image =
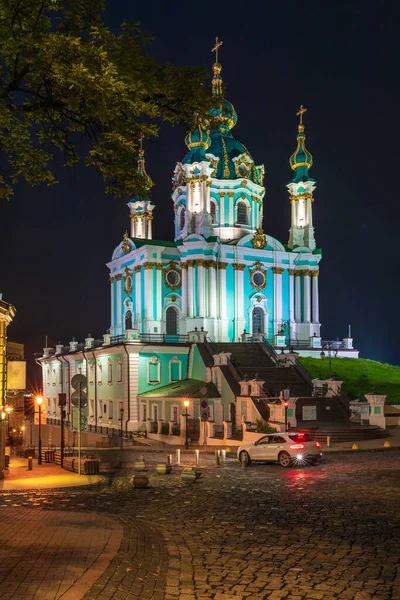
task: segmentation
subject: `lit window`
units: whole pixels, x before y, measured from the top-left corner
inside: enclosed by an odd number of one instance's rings
[[[111,359],[108,359],[108,364],[107,362],[108,368],[108,383],[111,384],[112,382],[112,363]]]
[[[237,222],[238,224],[247,225],[248,223],[248,219],[247,208],[245,203],[241,201],[237,203]]]

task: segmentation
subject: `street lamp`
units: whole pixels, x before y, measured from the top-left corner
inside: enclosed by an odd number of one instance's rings
[[[6,406],[5,410],[8,418],[8,434],[10,431],[10,414],[12,411],[13,410],[11,406]]]
[[[328,344],[324,347],[328,350],[329,368],[329,379],[333,378],[332,377],[332,365],[331,348],[331,344]],[[322,350],[320,354],[320,358],[323,359],[324,359],[326,355],[324,351]]]
[[[189,449],[188,429],[188,408],[190,404],[189,400],[185,400],[184,403],[185,410],[186,426],[185,448],[186,450]]]
[[[38,440],[38,465],[42,465],[41,446],[41,409],[43,401],[43,397],[39,396],[37,397],[36,398],[36,402],[38,406],[39,416]]]

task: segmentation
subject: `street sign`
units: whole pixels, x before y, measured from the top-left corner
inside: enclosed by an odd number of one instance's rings
[[[290,390],[288,389],[283,389],[285,390],[281,391],[281,400],[289,400],[290,398]]]
[[[201,408],[205,410],[206,409],[208,408],[208,401],[206,399],[202,399],[204,400],[201,400],[200,404]]]
[[[209,415],[208,410],[204,411],[205,410],[201,411],[201,420],[203,421],[207,421],[209,417]]]
[[[88,404],[87,395],[85,391],[81,390],[82,391],[74,391],[72,395],[71,396],[71,400],[72,404],[76,407],[78,407],[79,403],[79,396],[80,398],[80,407],[83,408],[87,406]]]
[[[87,387],[87,377],[82,374],[76,374],[72,377],[71,382],[71,384],[74,389],[78,389],[79,384],[80,385],[82,389]]]

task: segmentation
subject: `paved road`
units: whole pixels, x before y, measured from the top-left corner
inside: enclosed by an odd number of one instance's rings
[[[124,540],[110,565],[86,594],[84,600],[210,600],[259,600],[263,599],[312,600],[400,600],[400,452],[394,449],[383,452],[328,456],[327,462],[309,468],[284,470],[274,465],[254,465],[244,470],[232,459],[219,468],[214,466],[212,456],[205,457],[203,474],[196,484],[184,487],[177,473],[167,476],[151,475],[151,488],[140,490],[131,489],[124,478],[113,478],[102,488],[53,493],[44,491],[0,495],[0,506],[5,502],[27,506],[38,502],[44,506],[36,511],[85,511],[105,514],[118,520],[124,527]],[[150,475],[161,457],[153,452],[147,456]]]

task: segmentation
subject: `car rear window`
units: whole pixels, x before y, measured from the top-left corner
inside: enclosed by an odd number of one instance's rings
[[[291,440],[292,440],[295,442],[307,442],[311,441],[311,438],[309,434],[303,433],[291,433],[290,436]]]

